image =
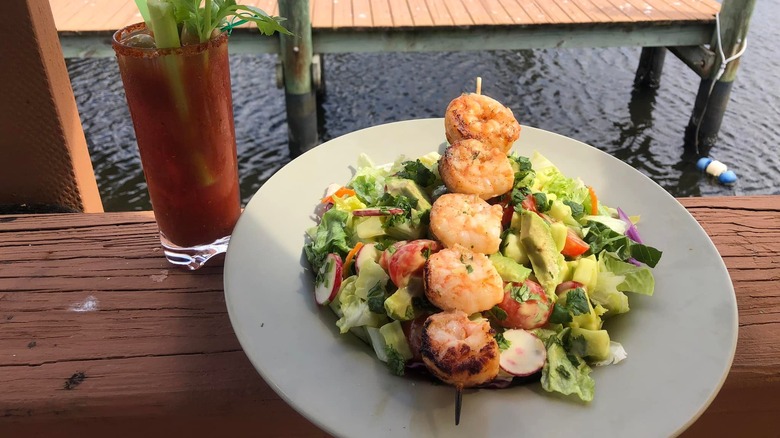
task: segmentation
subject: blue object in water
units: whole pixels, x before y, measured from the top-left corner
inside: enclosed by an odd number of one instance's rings
[[[698,160],[696,165],[698,169],[716,178],[719,183],[726,185],[734,184],[737,180],[736,174],[732,171],[728,170],[726,165],[716,160],[714,160],[708,157],[703,157]]]

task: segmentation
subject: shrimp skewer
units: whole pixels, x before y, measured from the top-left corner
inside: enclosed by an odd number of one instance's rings
[[[521,127],[514,116],[511,110],[494,99],[481,94],[469,93],[453,99],[449,104],[445,113],[445,132],[447,140],[451,144],[462,139],[476,139],[492,147],[497,148],[506,154],[519,137]]]
[[[500,354],[493,330],[487,320],[470,321],[466,313],[457,310],[434,314],[428,317],[423,326],[420,352],[426,368],[440,380],[455,387],[457,392],[456,405],[456,426],[459,422],[463,388],[473,387],[491,381],[498,375]]]
[[[504,152],[496,148],[492,148],[478,140],[470,139],[466,139],[455,142],[447,148],[439,163],[439,172],[445,185],[450,192],[468,194],[475,194],[484,199],[489,199],[506,193],[512,189],[514,182],[514,172],[509,160]]]
[[[423,278],[426,298],[435,306],[444,310],[458,310],[471,314],[488,310],[497,304],[503,301],[504,295],[502,279],[488,257],[480,253],[475,253],[457,245],[452,248],[446,248],[430,256],[423,269]]]
[[[434,236],[446,247],[452,247],[457,244],[466,247],[472,251],[487,254],[498,252],[501,240],[503,208],[499,205],[491,205],[474,194],[457,194],[450,193],[440,196],[434,203],[430,212],[430,229]]]

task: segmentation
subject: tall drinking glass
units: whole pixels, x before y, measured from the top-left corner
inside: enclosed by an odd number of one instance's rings
[[[225,252],[233,229],[240,214],[240,201],[235,137],[228,57],[228,35],[223,33],[202,44],[166,49],[138,46],[147,30],[145,24],[139,23],[119,30],[114,34],[112,44],[115,51],[136,135],[144,173],[165,256],[171,263],[197,269],[213,256]]]

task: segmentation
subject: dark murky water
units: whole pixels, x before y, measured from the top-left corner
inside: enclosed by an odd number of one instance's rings
[[[637,48],[599,49],[571,49],[469,53],[403,54],[396,53],[329,55],[325,58],[326,92],[321,101],[323,116],[321,138],[327,140],[372,125],[415,118],[442,117],[448,101],[463,91],[472,90],[475,76],[483,76],[483,91],[511,108],[522,124],[542,128],[583,141],[622,159],[657,182],[675,196],[780,194],[780,75],[780,58],[775,44],[780,34],[773,17],[780,11],[780,0],[763,0],[757,3],[748,38],[749,47],[743,58],[720,133],[720,139],[710,156],[727,164],[740,178],[734,187],[721,186],[696,170],[692,158],[683,155],[683,134],[689,118],[700,79],[670,53],[667,57],[660,89],[632,97],[632,84],[641,49]],[[68,66],[106,211],[150,209],[132,126],[114,58],[104,59],[68,59]],[[274,55],[232,56],[231,65],[242,196],[245,202],[278,169],[288,162],[287,131],[283,92],[275,88]]]

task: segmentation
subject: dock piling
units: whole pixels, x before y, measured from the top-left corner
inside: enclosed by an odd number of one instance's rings
[[[312,60],[313,54],[311,24],[309,0],[278,0],[279,15],[287,18],[285,25],[293,35],[280,35],[280,54],[282,62],[282,71],[285,94],[286,111],[288,124],[289,155],[293,158],[314,147],[318,144],[316,96],[312,81]]]
[[[635,77],[634,86],[640,88],[659,89],[660,82],[666,51],[665,47],[643,47],[642,50],[639,63]]]
[[[698,89],[693,111],[685,132],[685,148],[699,156],[706,156],[717,140],[718,135],[729,98],[733,82],[741,59],[737,58],[727,64],[725,71],[720,71],[723,60],[718,49],[718,35],[717,29],[712,38],[710,49],[716,53],[715,60],[709,75],[703,78]],[[724,0],[722,4],[719,18],[720,26],[720,41],[722,52],[727,59],[738,53],[744,46],[750,20],[755,4],[755,0]]]

